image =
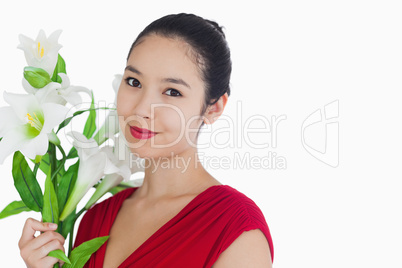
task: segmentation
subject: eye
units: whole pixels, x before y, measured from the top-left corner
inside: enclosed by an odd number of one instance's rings
[[[169,92],[169,91],[171,92],[167,95],[177,97],[182,96],[182,95],[178,90],[170,88],[171,89],[169,89],[165,92]]]
[[[136,79],[131,77],[129,77],[125,79],[127,84],[132,87],[136,87],[140,88],[142,87],[140,82]]]

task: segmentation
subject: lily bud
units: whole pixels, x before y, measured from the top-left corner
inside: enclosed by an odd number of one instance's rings
[[[29,83],[32,87],[39,89],[44,87],[51,82],[51,79],[49,74],[44,70],[43,69],[30,66],[24,68],[24,77]]]
[[[60,141],[55,132],[52,129],[52,131],[48,133],[48,138],[50,142],[57,146],[60,145]]]

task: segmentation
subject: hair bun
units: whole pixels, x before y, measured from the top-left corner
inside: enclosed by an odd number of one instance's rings
[[[213,26],[215,30],[217,30],[225,39],[226,37],[223,31],[223,27],[219,26],[219,24],[214,21],[209,20],[205,19],[205,20]]]

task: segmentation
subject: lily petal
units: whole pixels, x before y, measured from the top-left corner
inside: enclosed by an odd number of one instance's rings
[[[31,62],[34,57],[33,52],[33,47],[35,43],[36,42],[32,39],[24,35],[20,34],[19,36],[20,44],[16,47],[19,49],[23,50],[27,62]]]
[[[104,170],[104,174],[108,174],[119,173],[120,171],[120,169],[108,158],[106,153],[102,152],[104,155],[106,159]]]
[[[44,124],[42,129],[42,133],[48,133],[55,127],[59,125],[62,121],[66,119],[69,109],[65,106],[53,103],[45,103],[43,104],[42,105],[42,109],[44,116]]]
[[[0,107],[0,137],[2,137],[6,134],[7,130],[14,128],[21,124],[21,122],[19,118],[16,115],[14,111],[11,107]]]
[[[23,133],[25,132],[22,126],[9,130],[5,135],[4,135],[2,140],[0,142],[0,164],[4,164],[3,163],[7,156],[8,156],[14,152],[19,150],[24,147],[27,141],[28,141],[28,137]]]
[[[26,143],[20,150],[24,155],[31,159],[36,159],[34,158],[38,155],[43,155],[47,153],[49,141],[48,140],[47,134],[43,133],[43,130],[42,133],[30,140],[26,141]]]
[[[88,209],[95,203],[108,191],[112,188],[118,185],[123,179],[123,177],[117,174],[110,174],[105,176],[101,183],[96,187],[96,190],[89,200],[85,206],[86,209]]]
[[[79,202],[88,191],[103,175],[103,171],[105,164],[106,156],[103,152],[102,154],[96,154],[84,161],[83,162],[80,156],[81,161],[80,162],[77,176],[77,180],[63,210],[60,216],[60,220],[63,221],[72,212]]]
[[[118,91],[121,83],[122,81],[123,76],[120,74],[115,74],[114,81],[113,79],[112,86],[115,92],[116,95]]]
[[[13,109],[16,115],[20,120],[20,121],[24,122],[26,117],[27,113],[31,112],[36,112],[40,113],[40,107],[37,99],[34,95],[28,94],[19,94],[4,92],[3,95],[4,99]]]
[[[61,88],[66,88],[70,86],[70,80],[67,74],[62,73],[58,73],[58,74],[62,80],[61,86],[63,87]]]
[[[77,93],[76,92],[72,92],[68,94],[61,93],[63,94],[59,95],[68,103],[69,103],[74,107],[77,109],[80,109],[82,104],[82,100],[81,96]]]
[[[60,99],[62,103],[62,99],[59,95],[58,97],[58,93],[57,88],[58,90],[61,86],[60,84],[55,82],[52,82],[50,83],[44,87],[36,91],[35,96],[38,100],[41,103],[48,102],[52,102],[64,105],[65,104],[60,103]]]
[[[62,30],[60,29],[58,30],[57,30],[50,34],[48,38],[48,41],[52,43],[58,43],[58,40],[62,32]]]
[[[124,135],[123,135],[120,130],[118,135],[115,139],[115,151],[120,155],[124,155],[124,160],[130,168],[131,172],[131,174],[133,174],[137,172],[143,172],[145,169],[144,159],[139,157],[138,156],[138,155],[132,153],[129,147]],[[118,152],[121,151],[123,152]]]
[[[28,94],[34,94],[39,90],[31,86],[27,80],[23,77],[22,80],[22,85],[25,90]]]
[[[40,29],[40,30],[37,37],[35,41],[38,42],[38,41],[42,41],[42,42],[46,40],[46,35],[43,29]]]
[[[88,89],[84,87],[78,86],[71,86],[66,89],[58,91],[60,93],[62,98],[64,98],[67,102],[71,104],[78,109],[79,109],[82,103],[82,99],[78,92],[83,92],[87,94],[91,98],[92,96],[91,91]]]
[[[79,156],[83,161],[85,161],[90,157],[94,155],[99,152],[99,148],[97,143],[96,142],[93,138],[89,139],[86,138],[83,134],[76,131],[72,131],[65,134],[73,138],[73,145],[76,149]]]
[[[87,89],[86,87],[78,86],[69,86],[69,87],[65,89],[65,94],[68,94],[72,92],[82,92],[86,93],[89,97],[92,97],[92,93],[91,90]]]

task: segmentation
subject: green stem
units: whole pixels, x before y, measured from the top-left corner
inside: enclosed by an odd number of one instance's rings
[[[55,171],[57,163],[56,153],[56,149],[54,144],[53,143],[49,143],[49,159],[51,170],[52,177],[51,178],[52,182],[54,186],[57,184],[57,181],[55,181]]]
[[[40,161],[39,163],[35,163],[33,173],[36,179],[37,172],[40,165]]]
[[[66,155],[61,145],[57,145],[57,147],[60,151],[61,152],[63,157],[59,165],[55,171],[54,170],[54,174],[52,170],[52,175],[51,179],[53,183],[54,189],[55,187],[55,192],[57,193],[58,188],[57,175],[60,171],[63,166],[64,166],[66,159]]]
[[[92,108],[84,110],[77,111],[71,116],[63,121],[59,126],[57,132],[56,130],[56,134],[63,128],[76,116],[81,114],[85,112],[95,110],[93,111],[100,110],[116,110],[116,108],[103,107],[100,107],[96,108]]]
[[[73,242],[74,228],[76,220],[81,216],[81,214],[85,212],[86,211],[85,207],[81,209],[76,215],[73,223],[72,226],[71,230],[69,234],[70,234],[69,241],[69,248],[68,252],[69,256],[68,256],[69,258],[72,250]]]
[[[57,232],[61,234],[62,232],[63,225],[63,221],[61,221],[60,223],[59,221]]]

